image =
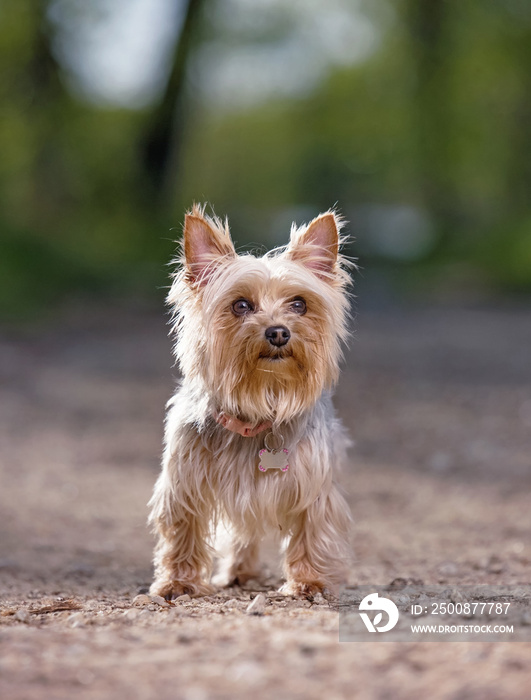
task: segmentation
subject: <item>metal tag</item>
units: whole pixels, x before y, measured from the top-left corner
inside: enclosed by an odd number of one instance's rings
[[[287,448],[271,451],[265,448],[264,448],[259,451],[260,462],[258,467],[260,471],[264,472],[270,469],[279,469],[284,472],[289,469],[288,456],[289,452]]]

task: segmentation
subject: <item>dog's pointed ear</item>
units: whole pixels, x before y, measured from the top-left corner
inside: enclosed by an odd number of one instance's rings
[[[237,256],[226,223],[224,224],[217,218],[213,219],[204,215],[202,209],[194,207],[192,211],[185,216],[184,235],[184,259],[188,281],[203,287],[206,284],[213,273],[222,262]]]
[[[320,215],[311,221],[305,229],[292,230],[291,239],[287,251],[287,258],[302,264],[313,272],[320,278],[329,281],[336,273],[339,247],[339,237],[340,219],[331,211]]]

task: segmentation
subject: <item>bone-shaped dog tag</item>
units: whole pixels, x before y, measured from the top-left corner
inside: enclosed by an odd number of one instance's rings
[[[264,448],[259,451],[260,462],[258,467],[260,471],[265,472],[269,469],[279,469],[283,472],[285,472],[289,469],[288,456],[289,452],[288,449],[270,450]]]

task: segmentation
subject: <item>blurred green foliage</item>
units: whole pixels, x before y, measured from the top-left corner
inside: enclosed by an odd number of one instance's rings
[[[76,295],[152,293],[166,284],[167,262],[172,255],[183,212],[193,200],[212,202],[219,214],[229,214],[239,243],[278,244],[291,214],[307,218],[336,204],[353,222],[352,231],[360,240],[364,266],[379,264],[421,284],[467,286],[468,282],[495,290],[531,292],[531,5],[523,0],[400,0],[392,4],[392,22],[382,23],[380,46],[364,61],[332,71],[309,94],[272,99],[250,107],[227,110],[197,96],[197,73],[184,79],[190,58],[213,36],[230,50],[233,38],[220,30],[209,10],[214,0],[203,0],[194,24],[185,25],[172,76],[162,102],[138,110],[94,106],[71,91],[54,51],[54,28],[48,21],[46,1],[22,0],[4,4],[0,10],[0,315],[16,317]],[[384,227],[404,207],[419,213],[429,234],[415,255],[393,256],[375,243],[374,225]],[[376,0],[366,8],[376,24],[385,0]],[[249,30],[248,45],[267,41],[259,32]],[[394,230],[394,248],[400,250],[400,230]]]

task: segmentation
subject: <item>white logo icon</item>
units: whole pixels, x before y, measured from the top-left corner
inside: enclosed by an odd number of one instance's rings
[[[366,627],[369,632],[385,632],[394,628],[398,621],[399,617],[399,612],[397,607],[394,602],[387,598],[379,597],[377,593],[366,595],[359,605],[360,615]],[[382,620],[382,612],[378,612],[372,621],[367,613],[361,612],[362,610],[383,611],[387,613],[389,620],[384,626],[378,626]]]

